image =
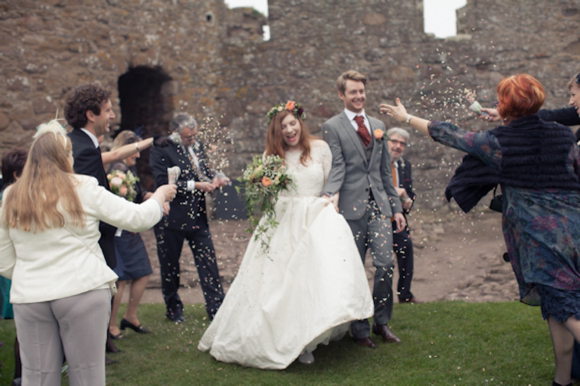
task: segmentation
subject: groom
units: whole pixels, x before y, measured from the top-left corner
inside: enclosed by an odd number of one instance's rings
[[[404,229],[405,223],[400,200],[392,182],[390,160],[384,133],[385,127],[382,122],[365,114],[364,110],[366,77],[358,72],[351,70],[340,75],[336,82],[339,96],[344,104],[344,111],[325,122],[322,127],[323,138],[328,143],[332,153],[332,168],[322,194],[328,197],[344,216],[352,230],[363,264],[365,260],[366,251],[370,246],[375,272],[373,294],[375,311],[372,328],[373,333],[382,337],[384,341],[397,343],[401,340],[392,333],[387,324],[392,315],[393,301],[392,279],[394,266],[391,220],[397,224],[397,232]],[[370,337],[370,329],[367,319],[351,323],[351,331],[356,344],[372,348],[377,347]]]

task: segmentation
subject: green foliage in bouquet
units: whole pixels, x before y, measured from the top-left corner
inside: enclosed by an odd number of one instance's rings
[[[251,233],[254,232],[254,240],[261,240],[261,245],[266,253],[269,247],[269,239],[266,235],[269,230],[274,228],[279,224],[276,220],[275,207],[280,191],[287,190],[295,186],[293,179],[287,172],[285,160],[277,156],[271,155],[262,160],[262,156],[255,156],[250,164],[248,164],[242,176],[238,179],[243,185],[236,187],[238,193],[242,192],[245,200],[247,214],[250,221],[250,227],[246,230]],[[260,217],[265,219],[260,223]]]
[[[137,194],[136,189],[136,184],[139,180],[139,178],[133,175],[133,174],[129,169],[126,173],[119,170],[114,170],[106,176],[107,178],[112,192],[117,195],[123,197],[129,201],[133,202]]]

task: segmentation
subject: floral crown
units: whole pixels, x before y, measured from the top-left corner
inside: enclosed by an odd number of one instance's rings
[[[293,113],[295,117],[304,120],[305,116],[304,110],[301,105],[293,101],[289,101],[285,103],[281,103],[273,107],[266,115],[268,118],[268,125],[276,115],[280,112],[287,110]]]

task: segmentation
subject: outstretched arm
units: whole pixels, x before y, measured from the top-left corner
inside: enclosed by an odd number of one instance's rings
[[[380,112],[392,117],[398,122],[401,123],[406,122],[413,128],[417,130],[426,136],[429,136],[428,128],[430,121],[414,116],[408,114],[405,107],[401,103],[399,98],[396,98],[396,105],[382,104],[380,106]]]
[[[150,147],[153,142],[153,138],[149,138],[144,140],[137,142],[125,145],[114,150],[107,152],[103,152],[101,155],[104,165],[112,162],[120,161],[136,153],[146,149]]]
[[[543,109],[538,112],[538,116],[545,121],[553,121],[561,124],[567,126],[571,126],[580,125],[580,117],[577,111],[574,107],[566,107],[568,108],[550,109]]]

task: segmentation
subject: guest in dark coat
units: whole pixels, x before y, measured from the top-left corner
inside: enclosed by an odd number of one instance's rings
[[[396,190],[400,198],[406,223],[404,230],[398,233],[393,233],[393,246],[395,254],[397,258],[397,264],[399,275],[397,286],[397,295],[400,303],[422,303],[411,293],[411,285],[414,268],[414,260],[413,245],[409,227],[408,216],[415,200],[416,196],[412,188],[412,170],[411,163],[403,157],[409,138],[409,134],[406,130],[399,128],[392,128],[387,131],[387,144],[391,162],[393,181]]]
[[[115,118],[110,99],[111,92],[95,84],[82,84],[69,92],[66,98],[64,112],[67,122],[73,129],[69,134],[73,149],[74,167],[74,173],[88,175],[96,178],[100,186],[110,190],[103,164],[98,140],[99,136],[106,134],[109,130],[111,120]],[[114,243],[116,228],[111,225],[101,221],[99,225],[100,237],[99,244],[108,266],[113,270],[116,265],[116,255]],[[107,329],[107,341],[106,348],[108,352],[118,352],[117,348],[111,340]],[[107,358],[105,363],[112,364],[116,362]]]
[[[150,164],[157,187],[168,183],[168,168],[178,166],[182,171],[177,181],[178,191],[175,199],[171,205],[169,214],[154,228],[157,240],[157,249],[161,272],[162,293],[166,304],[166,317],[173,322],[184,322],[183,304],[178,294],[180,282],[180,266],[179,261],[184,240],[187,240],[193,254],[206,304],[206,310],[211,320],[223,301],[224,295],[219,275],[215,251],[209,227],[206,210],[205,195],[228,182],[216,178],[210,169],[203,144],[194,139],[197,132],[197,122],[189,114],[179,113],[171,121],[172,143],[165,147],[154,146],[150,155]]]
[[[100,185],[110,191],[101,156],[101,152],[97,138],[108,132],[111,120],[115,118],[110,99],[111,92],[97,85],[91,84],[83,84],[70,91],[67,97],[64,112],[67,122],[74,129],[68,134],[73,146],[74,172],[95,177]],[[108,224],[101,222],[99,229],[101,233],[99,243],[109,267],[114,268],[116,264],[116,256],[114,246],[114,236],[116,228]]]
[[[498,112],[504,124],[491,131],[474,133],[465,131],[450,123],[432,122],[408,114],[398,98],[395,106],[382,104],[380,109],[400,122],[407,122],[414,128],[443,144],[468,152],[445,192],[449,200],[452,196],[464,211],[468,211],[497,184],[501,184],[504,198],[502,211],[503,231],[511,263],[519,285],[521,302],[532,305],[540,305],[543,317],[547,319],[552,339],[556,365],[555,385],[571,385],[571,370],[574,339],[580,339],[580,215],[580,150],[570,129],[557,123],[543,121],[537,114],[545,99],[545,92],[539,81],[526,73],[503,79],[498,86]]]

